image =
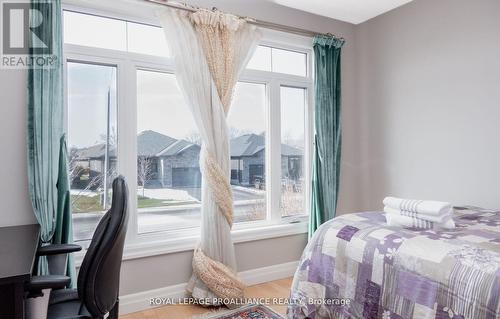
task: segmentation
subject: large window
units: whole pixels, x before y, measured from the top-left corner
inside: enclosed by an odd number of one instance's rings
[[[172,229],[187,228],[199,225],[200,215],[201,189],[201,174],[199,165],[200,139],[195,123],[178,87],[174,74],[154,71],[137,70],[137,183],[138,231],[141,233]]]
[[[123,174],[129,183],[130,199],[130,227],[127,236],[129,241],[140,243],[144,240],[164,240],[197,234],[201,218],[201,191],[202,179],[199,163],[201,144],[199,132],[184,97],[177,84],[174,64],[162,30],[153,22],[146,24],[65,10],[64,16],[68,123],[68,137],[70,149],[71,189],[75,240],[89,240],[98,221],[111,204],[111,181],[118,174]],[[227,120],[230,143],[230,181],[234,198],[235,230],[263,227],[299,220],[307,213],[309,194],[310,139],[311,135],[309,95],[313,81],[309,75],[311,53],[309,39],[303,40],[287,35],[292,41],[283,48],[273,32],[255,52],[236,86]]]
[[[280,89],[281,99],[281,196],[280,207],[283,216],[288,216],[301,215],[305,214],[305,203],[304,199],[305,183],[304,166],[305,158],[306,106],[306,90],[303,88],[298,88],[282,86]]]
[[[86,240],[91,238],[95,226],[102,216],[104,211],[110,207],[111,201],[111,182],[117,172],[117,132],[116,119],[117,109],[116,96],[117,92],[116,83],[117,67],[74,62],[67,62],[68,125],[69,173],[71,192],[71,205],[74,216],[74,240]]]
[[[231,181],[234,203],[235,222],[262,220],[266,218],[267,209],[266,200],[266,113],[266,84],[239,82],[236,87],[235,94],[228,118],[230,143],[231,171]]]

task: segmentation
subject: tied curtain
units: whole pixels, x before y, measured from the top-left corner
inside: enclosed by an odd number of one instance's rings
[[[344,40],[329,36],[320,35],[315,37],[313,41],[313,46],[315,62],[315,143],[313,160],[312,183],[312,204],[309,225],[309,238],[321,224],[335,217],[339,189],[341,148],[341,50]]]
[[[261,34],[255,26],[251,25],[244,19],[217,11],[200,10],[193,13],[189,13],[176,10],[165,9],[158,14],[175,61],[177,81],[192,113],[201,137],[202,143],[200,158],[200,166],[202,174],[201,240],[193,255],[193,275],[188,285],[188,290],[194,298],[212,300],[212,304],[219,304],[214,298],[242,298],[245,285],[236,275],[236,261],[230,232],[233,222],[233,201],[230,183],[230,159],[228,130],[226,118],[230,109],[232,96],[239,75],[252,55]]]
[[[62,16],[61,3],[57,0],[48,2],[52,5],[48,7],[45,2],[31,0],[31,8],[40,12],[41,16],[30,14],[30,19],[36,19],[43,18],[42,32],[52,32],[48,38],[52,40],[53,55],[56,59],[55,65],[46,66],[34,66],[28,70],[27,99],[27,162],[29,193],[34,213],[41,229],[41,245],[72,243],[72,224],[70,206],[69,180],[67,165],[67,153],[63,122],[64,107],[63,94]],[[75,285],[75,271],[72,256],[68,257],[67,273],[72,279],[72,285]],[[45,257],[41,257],[38,266],[38,275],[48,274],[48,263]],[[35,56],[30,48],[30,56]],[[38,25],[35,20],[31,25]]]

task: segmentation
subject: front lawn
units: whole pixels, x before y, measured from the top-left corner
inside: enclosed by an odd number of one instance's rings
[[[79,213],[96,212],[103,211],[100,201],[100,195],[88,196],[71,194],[72,212],[75,213]],[[182,201],[151,198],[140,196],[138,196],[138,209],[144,208],[161,207],[176,206],[192,204],[198,203],[195,201]]]

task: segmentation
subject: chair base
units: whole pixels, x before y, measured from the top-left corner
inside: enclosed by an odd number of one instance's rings
[[[31,298],[27,298],[25,302],[25,306],[26,316],[24,317],[31,319],[46,319],[47,317],[48,306],[50,295],[51,289],[43,289],[41,292],[42,296]]]

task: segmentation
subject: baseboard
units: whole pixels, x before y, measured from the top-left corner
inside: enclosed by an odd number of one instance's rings
[[[186,292],[185,291],[186,283],[181,283],[183,284],[179,284],[165,287],[141,292],[137,293],[120,296],[120,314],[126,314],[143,310],[150,309],[155,307],[154,305],[150,305],[150,299],[155,298],[170,298],[175,299],[184,297]]]
[[[286,278],[293,276],[296,270],[298,265],[298,260],[293,262],[284,263],[265,267],[263,267],[240,272],[239,273],[240,278],[248,285],[254,285],[275,280]]]
[[[126,314],[152,308],[156,306],[150,304],[150,299],[155,298],[171,298],[173,299],[185,297],[185,291],[186,283],[179,284],[170,286],[126,295],[120,297],[120,314]],[[248,285],[253,285],[289,277],[293,276],[296,270],[299,261],[295,261],[264,267],[243,271],[239,273],[240,278]]]

